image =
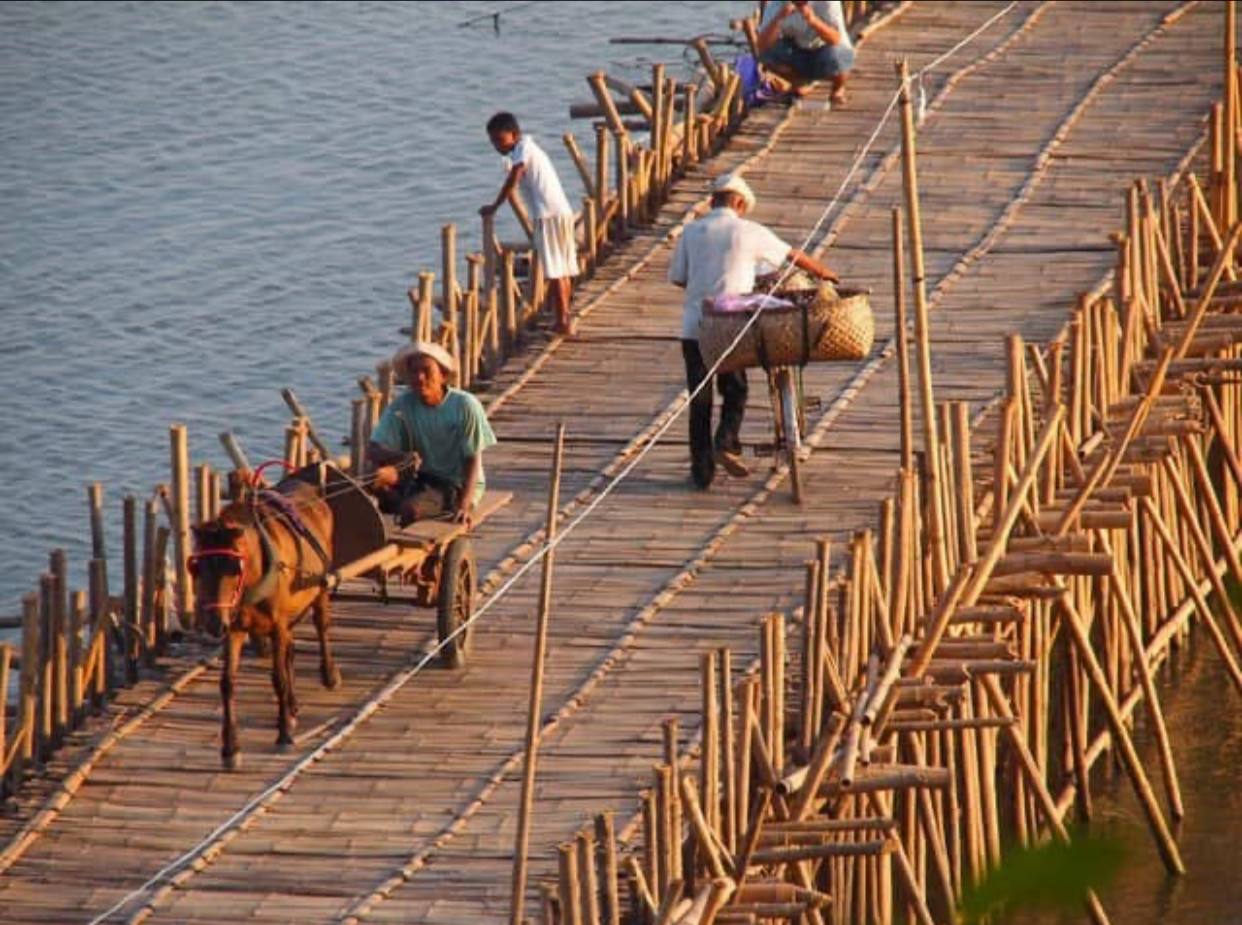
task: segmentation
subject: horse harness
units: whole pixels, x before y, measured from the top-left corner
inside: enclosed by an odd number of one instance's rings
[[[283,564],[263,522],[269,518],[273,518],[284,524],[294,537],[302,539],[319,558],[326,573],[331,563],[331,558],[299,513],[296,505],[289,497],[278,490],[262,489],[255,492],[252,498],[253,523],[259,535],[263,569],[263,574],[259,581],[245,592],[242,599],[244,604],[254,604],[270,596],[274,591],[282,568],[287,567],[296,572],[303,580],[312,575],[317,581],[319,574]]]

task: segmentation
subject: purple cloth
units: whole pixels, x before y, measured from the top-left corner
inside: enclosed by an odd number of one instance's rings
[[[756,310],[761,307],[765,310],[777,308],[785,308],[794,307],[794,303],[782,298],[761,293],[754,293],[742,295],[725,294],[709,300],[708,310],[717,313],[747,312]]]

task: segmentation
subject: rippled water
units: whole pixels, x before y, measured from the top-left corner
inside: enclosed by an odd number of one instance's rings
[[[584,76],[599,67],[632,79],[649,73],[649,55],[682,66],[680,47],[609,45],[609,37],[719,33],[750,4],[737,2],[483,2],[259,3],[5,3],[0,5],[0,390],[0,614],[15,612],[56,545],[67,548],[79,582],[87,550],[85,483],[104,482],[115,551],[124,492],[146,496],[167,474],[169,423],[189,424],[193,461],[226,462],[214,435],[232,427],[255,459],[278,454],[287,415],[278,389],[292,386],[325,434],[345,433],[353,380],[388,352],[409,313],[404,294],[420,268],[438,267],[439,227],[456,220],[470,243],[477,240],[477,207],[494,194],[504,175],[481,127],[492,111],[510,108],[555,157],[572,198],[582,193],[558,137],[569,128],[568,103],[590,96]],[[462,20],[506,7],[497,36],[490,21],[463,28]]]

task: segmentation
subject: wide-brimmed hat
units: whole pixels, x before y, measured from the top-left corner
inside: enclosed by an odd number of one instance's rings
[[[399,383],[408,384],[408,363],[417,356],[424,355],[429,356],[439,364],[450,382],[455,380],[457,369],[456,362],[450,353],[439,345],[429,341],[413,341],[400,347],[391,360],[394,378]]]
[[[741,175],[736,172],[730,172],[719,177],[713,182],[712,187],[713,192],[733,192],[740,196],[744,199],[748,211],[753,210],[756,204],[756,197],[750,186]]]

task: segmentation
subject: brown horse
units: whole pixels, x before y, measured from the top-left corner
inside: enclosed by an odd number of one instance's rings
[[[322,580],[331,564],[333,515],[316,486],[292,478],[280,483],[276,493],[263,492],[230,503],[215,520],[194,527],[195,552],[190,562],[196,585],[198,627],[223,641],[223,664],[220,685],[223,708],[221,760],[231,770],[240,765],[237,717],[234,702],[235,685],[242,646],[248,635],[271,639],[272,679],[278,706],[278,748],[292,747],[297,710],[294,682],[294,643],[291,630],[309,609],[313,613],[319,641],[321,682],[334,689],[341,681],[327,640],[330,621],[329,597]]]

